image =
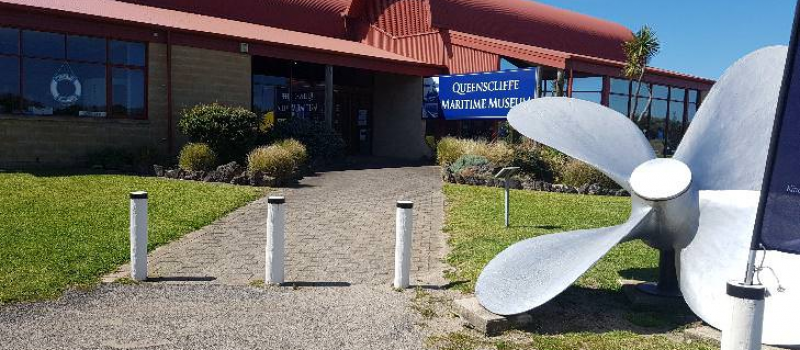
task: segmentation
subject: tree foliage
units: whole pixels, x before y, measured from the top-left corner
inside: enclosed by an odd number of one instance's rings
[[[622,44],[624,52],[626,56],[626,61],[622,71],[622,74],[631,81],[636,80],[637,86],[634,98],[634,105],[630,112],[630,118],[635,119],[635,114],[638,110],[639,95],[641,94],[642,82],[647,66],[655,55],[656,56],[660,50],[660,42],[655,32],[648,26],[643,26],[640,30],[635,33],[631,39]],[[652,91],[648,88],[649,95],[647,104],[649,105],[652,98]],[[646,105],[638,119],[641,119],[647,109]]]

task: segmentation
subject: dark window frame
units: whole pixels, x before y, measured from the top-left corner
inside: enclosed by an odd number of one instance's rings
[[[35,28],[28,28],[0,26],[0,28],[16,30],[18,35],[18,48],[16,54],[0,53],[0,57],[13,57],[19,60],[19,82],[18,87],[19,103],[18,101],[19,111],[12,111],[11,115],[23,115],[27,117],[47,117],[104,120],[149,120],[149,53],[150,48],[147,42],[123,39],[110,36],[103,37],[71,32],[57,32],[49,30],[42,30]],[[24,115],[24,107],[25,66],[23,61],[27,58],[46,61],[67,62],[80,64],[103,65],[105,69],[106,107],[106,117],[84,117],[73,115],[56,114],[44,116]],[[113,114],[113,77],[112,73],[115,68],[141,71],[144,79],[143,84],[143,111],[141,115],[132,116]],[[23,31],[37,31],[62,35],[64,42],[64,59],[29,55],[25,55],[23,51]],[[104,40],[106,49],[106,57],[104,62],[68,59],[69,45],[68,36],[76,36],[100,39]],[[139,44],[144,47],[144,57],[143,66],[111,63],[111,41],[116,41]]]

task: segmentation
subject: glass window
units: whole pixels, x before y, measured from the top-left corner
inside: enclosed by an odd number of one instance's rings
[[[573,78],[573,86],[572,90],[574,91],[589,92],[602,91],[603,83],[602,77],[585,77],[583,78]]]
[[[19,30],[15,29],[7,28],[0,28],[0,54],[12,54],[16,55],[19,54]]]
[[[697,90],[689,90],[689,100],[687,100],[691,103],[698,103],[698,95],[699,95]]]
[[[649,83],[647,83],[643,82],[641,85],[641,89],[637,88],[639,87],[639,83],[635,81],[631,83],[632,86],[631,95],[636,95],[638,92],[638,96],[643,97],[648,97],[649,95]]]
[[[685,100],[685,96],[686,90],[681,88],[672,88],[671,91],[670,99],[674,101],[683,101]]]
[[[145,82],[144,71],[139,69],[112,68],[112,115],[126,117],[141,118],[145,116]]]
[[[25,106],[23,106],[25,114],[38,115],[63,115],[104,117],[106,113],[106,70],[104,65],[75,63],[71,64],[57,61],[25,58],[24,63],[23,75],[24,89],[23,94]]]
[[[578,99],[594,102],[600,104],[601,102],[602,94],[599,92],[573,92],[572,97]]]
[[[0,76],[0,114],[7,114],[18,110],[20,98],[19,93],[19,76],[20,72],[19,65],[19,58],[17,57],[0,56],[0,72],[4,72]]]
[[[116,65],[137,66],[145,66],[145,45],[142,43],[138,43],[118,41],[113,40],[109,42],[110,52],[110,59],[111,63]]]
[[[669,98],[669,88],[665,86],[659,85],[653,85],[652,90],[653,98],[658,99],[663,99],[665,100]]]
[[[611,89],[611,93],[621,94],[626,95],[630,95],[630,81],[621,79],[612,78],[610,84]]]
[[[688,106],[687,120],[690,122],[692,121],[698,109],[697,104],[693,103],[689,103]]]
[[[609,107],[614,110],[619,112],[627,117],[629,116],[629,97],[627,96],[615,95],[613,94],[609,96]]]
[[[23,46],[23,55],[31,57],[37,57],[63,59],[65,58],[65,36],[62,34],[24,30],[22,34]]]
[[[106,54],[106,39],[81,36],[67,36],[67,59],[72,60],[95,62],[101,63],[105,63],[107,59]]]
[[[630,108],[635,110],[636,112],[636,117],[638,117],[642,115],[645,110],[646,112],[647,106],[647,104],[649,99],[646,97],[639,97],[638,99],[638,103],[637,105],[636,99],[632,99]],[[643,114],[646,115],[646,113]]]
[[[653,100],[651,104],[650,122],[648,126],[646,134],[657,155],[661,157],[665,155],[666,141],[666,135],[667,131],[666,127],[667,105],[667,101],[659,100]]]

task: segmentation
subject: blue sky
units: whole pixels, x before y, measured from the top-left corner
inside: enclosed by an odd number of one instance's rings
[[[645,24],[649,25],[657,32],[662,45],[661,53],[651,62],[653,66],[713,79],[717,79],[727,67],[739,58],[756,49],[766,46],[780,44],[788,45],[796,2],[792,0],[572,0],[536,0],[539,2],[617,22],[635,31]]]

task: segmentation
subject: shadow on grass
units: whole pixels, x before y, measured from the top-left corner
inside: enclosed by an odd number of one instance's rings
[[[527,327],[523,331],[544,335],[555,335],[569,333],[603,333],[613,331],[628,331],[638,334],[653,334],[662,333],[681,328],[699,320],[685,305],[676,307],[674,303],[668,306],[656,307],[633,306],[627,299],[622,291],[597,290],[578,287],[571,287],[559,296],[542,306],[530,312],[533,322]]]
[[[635,268],[627,269],[619,271],[620,276],[624,279],[630,280],[643,281],[658,281],[659,271],[657,267],[652,268]]]
[[[37,177],[61,177],[76,176],[99,175],[122,175],[145,176],[153,176],[149,174],[141,174],[134,172],[115,171],[99,169],[79,168],[55,168],[51,169],[24,169],[4,170],[0,170],[0,174],[28,174]]]
[[[418,288],[426,290],[444,290],[456,288],[470,282],[465,280],[458,280],[460,281],[455,281],[442,285],[411,285],[410,288]]]

